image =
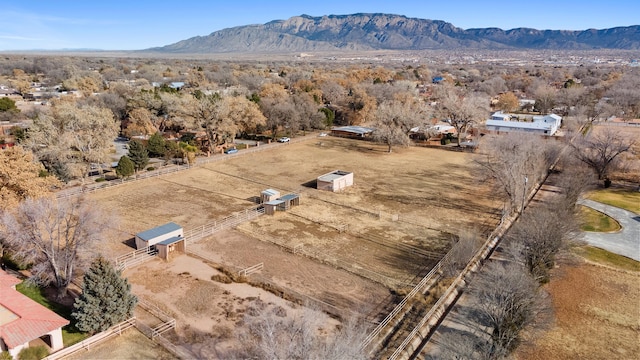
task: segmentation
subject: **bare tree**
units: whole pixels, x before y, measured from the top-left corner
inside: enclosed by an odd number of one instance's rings
[[[247,315],[244,320],[248,327],[248,331],[240,334],[244,352],[241,356],[245,358],[278,359],[367,359],[366,355],[359,346],[368,333],[361,323],[348,321],[338,330],[327,329],[327,316],[320,312],[305,307],[301,315],[291,318],[279,317],[272,312],[268,312],[263,309],[255,316]],[[331,334],[329,335],[320,335],[320,327]]]
[[[478,230],[463,230],[456,241],[454,240],[452,247],[443,263],[443,273],[445,277],[452,277],[457,276],[462,269],[466,266],[479,249],[482,243]]]
[[[499,191],[503,193],[508,205],[508,211],[516,211],[524,206],[525,199],[531,190],[546,174],[551,163],[555,157],[557,148],[551,143],[537,136],[510,133],[498,136],[484,136],[480,147],[482,154],[476,161],[485,177],[493,180]]]
[[[478,94],[467,94],[463,89],[449,85],[438,88],[440,89],[436,95],[438,102],[438,111],[441,117],[448,120],[457,132],[457,142],[460,147],[460,139],[462,134],[467,132],[475,123],[480,122],[486,119],[489,113],[489,99]]]
[[[615,167],[618,156],[631,150],[635,142],[634,140],[621,134],[619,130],[608,127],[597,132],[593,130],[587,136],[576,139],[571,145],[577,158],[593,170],[596,174],[599,180],[607,180],[611,168]]]
[[[392,101],[384,101],[378,108],[375,116],[376,120],[374,124],[375,129],[373,136],[376,141],[386,144],[388,148],[388,152],[392,152],[392,147],[398,145],[408,145],[410,141],[409,135],[411,129],[423,123],[428,118],[426,107],[421,103],[413,101],[409,102],[402,102],[398,100]]]
[[[1,234],[13,258],[26,264],[32,264],[32,280],[43,285],[53,283],[58,290],[58,294],[61,298],[66,294],[67,288],[74,278],[77,268],[92,256],[92,247],[103,236],[105,231],[111,224],[109,217],[96,207],[79,199],[64,201],[58,201],[48,198],[28,199],[20,204],[14,212],[4,212],[1,221]]]
[[[521,339],[521,331],[526,327],[534,323],[536,316],[541,310],[541,302],[537,282],[527,274],[526,270],[521,266],[512,262],[507,263],[491,262],[478,275],[471,283],[469,290],[473,299],[473,305],[469,312],[469,316],[474,319],[479,330],[486,329],[490,336],[490,346],[484,347],[487,358],[504,358],[518,345]]]
[[[566,245],[571,238],[571,234],[577,230],[573,207],[563,206],[561,198],[556,198],[545,203],[528,209],[514,226],[510,230],[507,236],[507,241],[525,262],[525,266],[533,277],[540,283],[548,282],[550,276],[549,272],[555,264],[555,257],[559,250]]]

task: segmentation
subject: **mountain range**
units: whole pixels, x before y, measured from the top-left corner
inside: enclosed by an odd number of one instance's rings
[[[640,25],[602,29],[591,29],[579,31],[561,30],[540,30],[528,28],[518,28],[507,30],[491,28],[461,29],[446,21],[422,19],[390,14],[370,14],[360,13],[348,15],[332,15],[317,17],[305,15],[295,16],[285,20],[275,20],[265,24],[240,26],[217,31],[205,36],[197,36],[165,46],[144,50],[153,52],[176,53],[245,53],[249,52],[268,53],[329,51],[406,50],[451,49],[565,49],[570,50],[615,49],[640,50]]]

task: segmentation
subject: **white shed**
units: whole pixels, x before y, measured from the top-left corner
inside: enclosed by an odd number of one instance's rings
[[[151,246],[168,239],[175,237],[183,237],[184,235],[183,228],[180,226],[172,222],[144,231],[139,233],[135,235],[136,249],[142,249],[146,247]]]
[[[335,171],[325,174],[317,178],[317,190],[323,190],[337,192],[349,186],[352,186],[354,182],[353,177],[353,173],[339,170],[335,170]]]
[[[280,197],[280,192],[276,190],[272,189],[267,189],[261,192],[261,203],[265,203],[276,200],[276,199]]]

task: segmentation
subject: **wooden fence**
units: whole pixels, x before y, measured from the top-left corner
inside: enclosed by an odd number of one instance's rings
[[[240,212],[235,213],[222,219],[213,221],[198,227],[185,231],[184,236],[186,242],[194,242],[206,237],[210,236],[219,231],[235,227],[244,222],[252,220],[264,214],[264,208],[260,206],[256,207],[253,207]]]
[[[87,351],[91,349],[91,347],[95,346],[117,335],[120,335],[125,330],[135,326],[136,322],[136,318],[130,318],[111,327],[107,330],[94,335],[80,342],[60,350],[44,358],[46,360],[55,360],[63,358],[82,351]]]
[[[241,270],[239,271],[239,275],[247,276],[258,271],[261,271],[264,267],[264,263],[262,262],[260,263]]]

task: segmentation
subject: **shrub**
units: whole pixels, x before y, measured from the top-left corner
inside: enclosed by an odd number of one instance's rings
[[[38,360],[42,359],[50,354],[47,348],[43,346],[36,346],[34,347],[29,347],[22,350],[20,352],[18,355],[18,360]]]
[[[147,168],[147,171],[151,171],[155,170],[155,167],[151,166]]]
[[[104,182],[107,180],[103,177],[102,177],[95,179],[95,182]]]

